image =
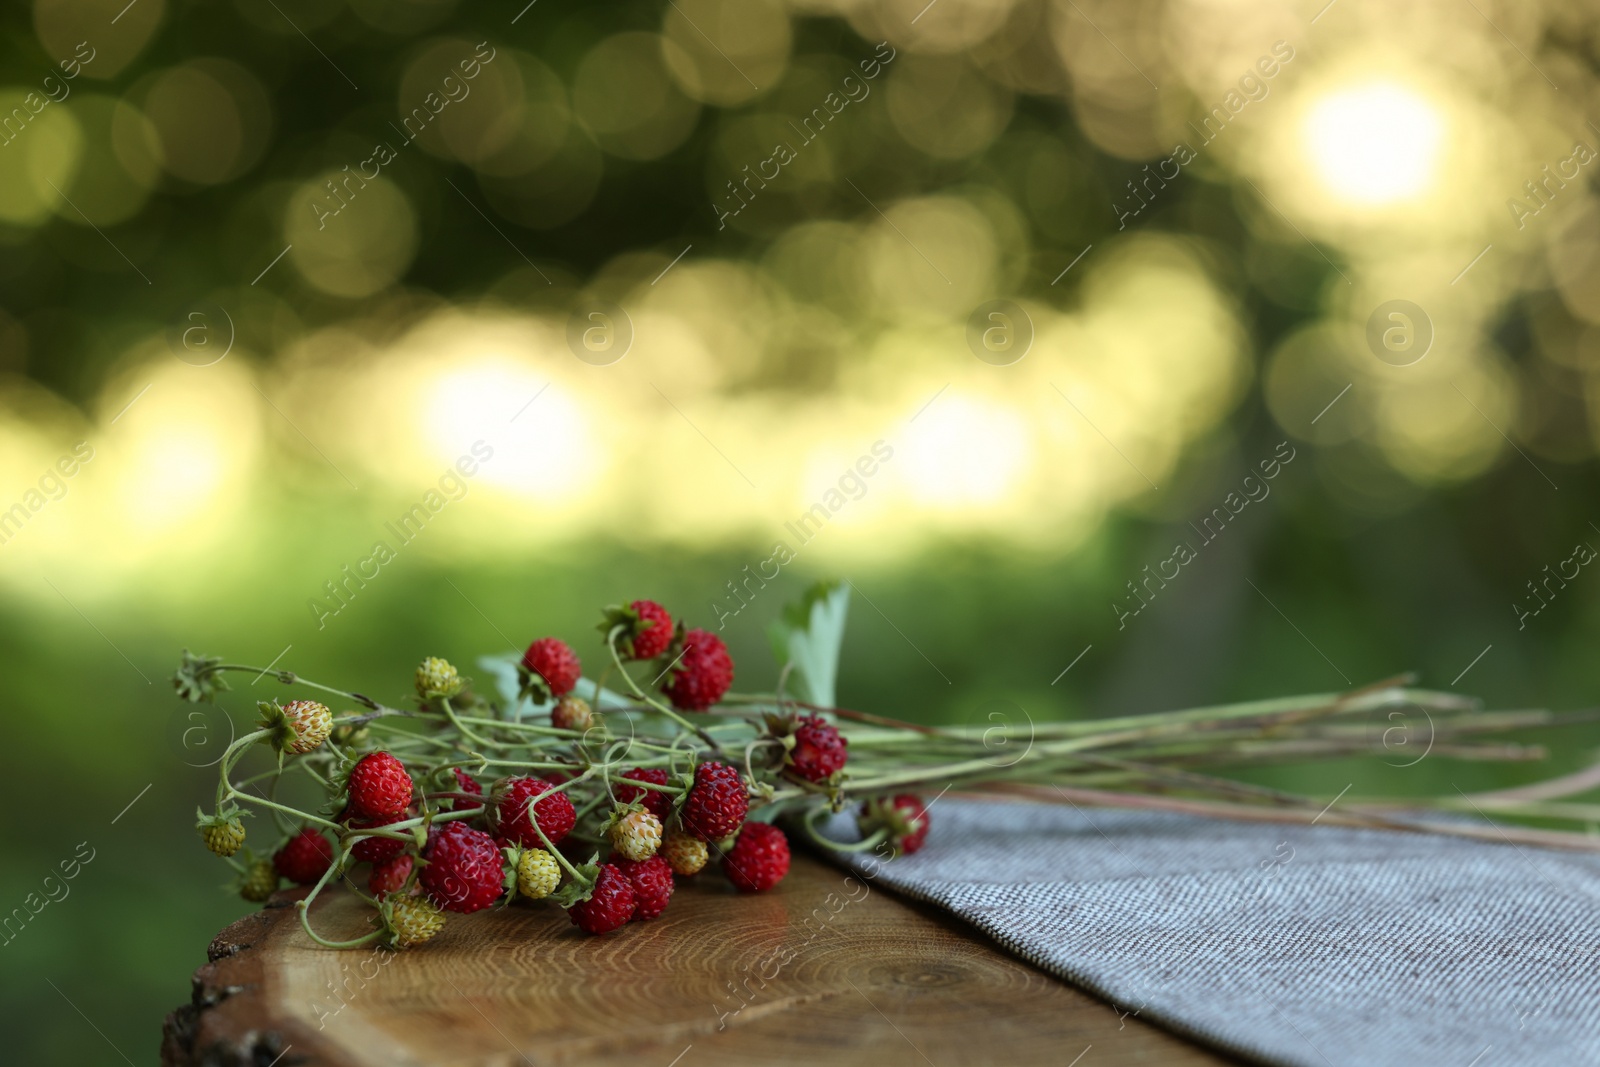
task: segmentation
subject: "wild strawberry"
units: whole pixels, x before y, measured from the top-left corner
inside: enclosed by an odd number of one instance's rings
[[[361,758],[350,772],[348,781],[349,809],[352,816],[370,820],[384,820],[403,813],[412,800],[413,782],[401,761],[385,751],[371,753]]]
[[[746,892],[763,892],[775,886],[789,871],[791,856],[788,842],[780,829],[768,823],[752,822],[745,825],[733,847],[724,858],[723,871],[737,889]]]
[[[482,806],[482,799],[483,791],[481,786],[461,769],[457,768],[451,768],[458,786],[457,792],[470,795],[479,799],[474,800],[464,796],[456,798],[451,805],[451,811],[461,811],[476,807]]]
[[[280,877],[272,862],[267,860],[257,860],[248,867],[239,884],[239,891],[242,898],[248,901],[258,903],[266,901],[279,886]]]
[[[547,637],[534,641],[528,648],[521,662],[525,669],[541,677],[554,696],[561,697],[572,691],[581,675],[581,664],[579,658],[565,642],[553,637]]]
[[[614,864],[606,863],[599,866],[597,879],[588,898],[567,908],[570,920],[587,933],[596,935],[606,933],[619,928],[631,920],[635,911],[637,900],[633,884]]]
[[[313,885],[320,879],[332,864],[334,856],[332,847],[328,840],[317,830],[307,827],[293,837],[275,853],[273,862],[278,874],[300,885]]]
[[[541,847],[545,844],[534,827],[535,821],[552,845],[559,844],[576,825],[576,810],[566,794],[551,792],[556,787],[540,778],[521,777],[502,780],[494,788],[495,800],[496,828],[499,835],[524,847]]]
[[[257,705],[263,716],[259,724],[270,732],[269,740],[278,750],[291,754],[303,754],[313,751],[325,742],[333,729],[333,715],[324,704],[308,700],[296,700],[281,706],[273,702],[262,702]]]
[[[197,810],[197,828],[208,849],[215,854],[224,858],[233,856],[244,843],[246,836],[246,831],[241,821],[236,817],[225,817],[221,815],[207,816]]]
[[[394,838],[379,836],[371,836],[359,840],[352,846],[351,853],[356,861],[380,864],[392,859],[406,850],[407,842]],[[408,818],[404,812],[398,815],[373,820],[351,819],[348,824],[352,830],[371,830],[394,824]]]
[[[427,657],[416,670],[415,683],[419,697],[426,700],[436,697],[451,697],[457,695],[463,687],[463,682],[456,668],[446,660],[435,657]]]
[[[644,660],[656,658],[666,651],[672,640],[674,627],[669,613],[656,602],[648,600],[635,600],[626,607],[614,606],[607,608],[599,628],[602,634],[610,635],[614,631],[618,632],[617,645],[624,658],[635,660]]]
[[[446,824],[431,834],[419,882],[434,902],[446,910],[469,914],[492,905],[503,894],[505,881],[502,853],[490,836],[459,821]]]
[[[695,875],[706,866],[709,856],[708,847],[704,841],[684,833],[674,830],[667,833],[658,854],[663,857],[676,875],[687,877]]]
[[[712,761],[701,764],[696,768],[693,785],[686,796],[681,811],[682,824],[688,832],[705,841],[718,841],[736,831],[743,822],[748,811],[748,794],[744,783],[737,770],[719,762]]]
[[[864,836],[886,827],[889,832],[889,840],[897,855],[911,855],[922,847],[929,831],[930,817],[920,798],[910,794],[900,794],[891,798],[879,797],[866,801],[857,817],[858,827]]]
[[[675,706],[685,710],[702,711],[712,706],[728,691],[733,679],[733,663],[723,641],[713,633],[699,628],[687,631],[684,637],[684,650],[663,689]]]
[[[370,729],[364,724],[347,724],[336,726],[331,735],[332,743],[341,747],[354,748],[359,748],[365,745],[370,736]]]
[[[847,759],[846,741],[834,726],[817,716],[807,716],[800,719],[793,733],[794,745],[786,757],[796,774],[810,782],[824,782],[844,767]]]
[[[586,731],[595,725],[595,717],[588,702],[579,697],[570,694],[561,698],[551,712],[551,721],[553,726],[559,729],[579,731]]]
[[[386,941],[392,948],[403,949],[424,943],[436,935],[446,923],[446,915],[428,897],[391,895],[380,904],[380,911],[387,936]]]
[[[649,921],[659,916],[666,908],[674,889],[673,873],[665,860],[658,856],[651,856],[645,859],[636,861],[623,857],[613,857],[610,862],[626,877],[633,887],[635,898],[635,909],[631,921]]]
[[[561,870],[557,862],[549,852],[541,848],[528,848],[520,852],[515,865],[515,882],[517,893],[531,900],[542,899],[555,891],[560,882]]]
[[[671,642],[674,628],[670,614],[658,603],[648,600],[635,600],[629,605],[638,616],[639,624],[632,638],[632,655],[634,659],[643,660],[653,659],[665,652]]]
[[[380,897],[388,893],[397,893],[403,888],[413,869],[414,863],[412,856],[402,853],[382,862],[374,864],[369,876],[368,887],[372,895]]]
[[[671,815],[673,795],[663,791],[648,789],[642,786],[619,783],[613,791],[619,803],[625,805],[639,802],[659,820],[665,823]],[[657,768],[646,769],[636,768],[625,773],[624,778],[663,786],[669,783],[669,774],[665,769]]]
[[[615,819],[609,831],[609,838],[614,848],[625,858],[635,861],[642,861],[655,854],[661,842],[662,824],[656,816],[647,811],[635,809],[624,813]]]

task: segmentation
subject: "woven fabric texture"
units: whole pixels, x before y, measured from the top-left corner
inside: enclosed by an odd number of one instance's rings
[[[1564,1067],[1600,1063],[1600,857],[1404,833],[1260,824],[1155,813],[945,799],[936,803],[929,841],[919,854],[882,863],[869,855],[840,855],[875,883],[945,907],[1024,959],[1110,1000],[1118,1009],[1248,1060],[1299,1067]]]

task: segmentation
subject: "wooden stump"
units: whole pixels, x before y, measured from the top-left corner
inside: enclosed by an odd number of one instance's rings
[[[697,1067],[783,1063],[857,1067],[1067,1064],[1092,1044],[1082,1067],[1152,1064],[1195,1067],[1229,1062],[1149,1026],[1011,957],[949,917],[892,895],[811,857],[798,855],[784,884],[767,895],[740,896],[711,874],[680,886],[665,916],[597,938],[582,935],[555,907],[515,907],[453,917],[433,943],[407,952],[323,950],[305,936],[288,893],[222,931],[194,980],[194,1003],[167,1017],[163,1064],[344,1067],[557,1064]],[[343,891],[323,893],[312,916],[324,936],[351,937],[368,930],[363,902]]]

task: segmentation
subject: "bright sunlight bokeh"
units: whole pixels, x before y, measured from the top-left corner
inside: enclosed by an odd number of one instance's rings
[[[1395,82],[1379,81],[1350,86],[1330,92],[1312,106],[1305,121],[1304,146],[1324,186],[1333,195],[1363,204],[1382,205],[1422,195],[1433,180],[1444,123],[1437,109],[1415,91]]]

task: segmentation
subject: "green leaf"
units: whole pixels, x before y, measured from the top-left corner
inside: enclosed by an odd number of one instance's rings
[[[569,908],[576,904],[587,900],[592,896],[599,874],[599,866],[592,862],[590,864],[578,865],[575,869],[580,877],[576,879],[570,878],[547,898],[563,908]]]
[[[768,635],[780,668],[791,665],[790,685],[805,702],[827,707],[834,707],[838,666],[847,615],[849,587],[839,580],[816,583],[800,600],[785,607],[780,618],[770,625]]]
[[[188,702],[214,702],[217,693],[228,691],[230,687],[223,676],[214,669],[222,663],[221,657],[196,656],[184,648],[181,663],[172,680],[178,695]]]

